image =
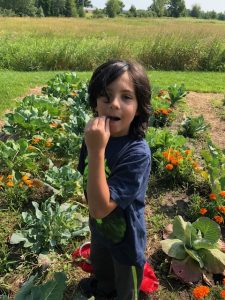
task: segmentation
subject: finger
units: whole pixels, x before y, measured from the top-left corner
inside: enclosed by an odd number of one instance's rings
[[[104,116],[102,116],[98,118],[98,126],[103,127],[104,126],[105,128],[105,121],[106,117]]]
[[[93,118],[92,120],[91,118],[88,122],[85,127],[85,131],[87,131],[92,128],[96,127],[98,123],[98,119],[97,121],[98,118]]]
[[[108,118],[106,118],[105,123],[105,131],[108,133],[110,133],[110,119]]]

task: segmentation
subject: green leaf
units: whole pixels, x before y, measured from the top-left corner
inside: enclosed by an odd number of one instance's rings
[[[217,248],[217,243],[210,243],[208,240],[204,239],[198,239],[194,241],[193,241],[192,245],[195,250],[198,250],[202,248],[205,249],[212,249]]]
[[[35,208],[35,212],[37,219],[41,220],[42,218],[42,213],[39,209],[39,204],[36,202],[32,201],[32,204]]]
[[[173,221],[173,231],[172,235],[178,239],[182,240],[184,243],[184,244],[186,243],[186,239],[187,237],[185,235],[186,229],[187,231],[188,222],[185,222],[181,216],[176,216]]]
[[[23,241],[28,241],[26,237],[24,237],[24,235],[20,232],[16,233],[13,233],[10,238],[10,244],[17,244]]]
[[[202,259],[204,263],[204,267],[208,272],[216,274],[224,274],[225,270],[225,253],[224,253],[218,249],[199,249],[198,252]]]
[[[58,272],[54,274],[55,279],[48,282],[42,285],[36,286],[34,286],[34,281],[36,277],[37,276],[31,276],[29,280],[23,285],[21,289],[17,294],[15,300],[62,300],[63,298],[63,294],[66,287],[66,275],[62,272]]]
[[[19,292],[16,294],[15,299],[16,300],[29,300],[29,298],[28,298],[31,291],[34,285],[34,281],[37,276],[36,274],[35,276],[31,276],[28,281],[24,283]]]
[[[204,264],[201,257],[200,256],[197,251],[190,249],[189,249],[185,247],[185,251],[189,254],[188,255],[198,262],[200,266],[200,268],[203,268],[204,266]]]
[[[206,217],[201,217],[194,222],[192,224],[195,228],[201,231],[202,235],[205,240],[209,240],[207,241],[212,244],[216,243],[219,239],[221,234],[220,226],[214,221]]]
[[[41,299],[39,300],[62,300],[63,298],[63,294],[66,287],[66,283],[65,285],[66,280],[66,276],[65,274],[61,272],[58,272],[54,274],[55,280],[50,281],[43,285],[41,289]]]
[[[185,251],[184,244],[181,240],[177,239],[165,239],[167,240],[160,241],[161,247],[162,245],[162,250],[169,256],[178,259],[184,259],[187,255],[187,253]]]

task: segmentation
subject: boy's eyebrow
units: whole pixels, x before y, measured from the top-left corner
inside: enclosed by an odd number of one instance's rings
[[[125,89],[120,91],[123,92],[127,92],[135,95],[135,92],[133,90]],[[109,88],[105,89],[108,91],[106,92],[110,92],[113,90]]]

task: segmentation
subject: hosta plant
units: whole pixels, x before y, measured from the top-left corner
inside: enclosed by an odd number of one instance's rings
[[[192,117],[186,117],[181,124],[182,128],[180,130],[180,134],[184,135],[186,137],[195,138],[198,134],[203,132],[207,130],[209,127],[209,125],[205,123],[204,117],[201,115],[202,116]]]
[[[202,275],[205,271],[215,274],[219,273],[224,274],[225,272],[225,254],[220,249],[220,241],[221,231],[219,225],[211,219],[205,217],[201,217],[192,223],[188,222],[185,222],[181,216],[175,216],[173,223],[172,230],[167,239],[161,241],[162,250],[170,257],[172,258],[171,265],[172,270],[178,277],[180,279],[185,282],[196,282],[200,280]]]
[[[30,248],[30,251],[37,253],[44,251],[49,251],[61,246],[65,246],[70,242],[72,238],[79,236],[85,236],[89,230],[87,217],[83,217],[81,213],[79,212],[80,208],[79,204],[74,205],[67,203],[60,204],[54,200],[54,195],[50,198],[42,203],[40,208],[38,203],[33,201],[32,204],[35,210],[36,211],[24,212],[22,214],[22,222],[21,229],[12,234],[10,241],[11,244],[18,244],[22,242],[25,248]]]

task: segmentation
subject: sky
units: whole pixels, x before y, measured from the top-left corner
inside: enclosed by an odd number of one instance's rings
[[[214,10],[217,12],[225,12],[225,0],[185,0],[186,8],[190,9],[194,4],[198,4],[204,12],[205,11],[209,11]],[[133,5],[138,9],[146,9],[151,5],[152,1],[153,0],[122,0],[123,4],[124,2],[125,8],[123,9],[128,9]],[[94,7],[100,8],[104,8],[107,1],[108,0],[91,0],[92,3]]]

